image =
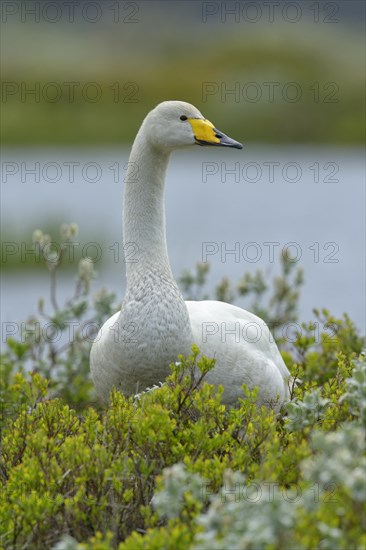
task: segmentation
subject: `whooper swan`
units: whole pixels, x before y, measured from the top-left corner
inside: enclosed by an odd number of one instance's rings
[[[127,289],[120,311],[107,320],[98,333],[91,351],[91,372],[98,396],[107,403],[112,388],[116,387],[126,395],[134,394],[165,380],[170,371],[169,364],[176,361],[178,354],[190,355],[192,343],[197,344],[203,355],[216,358],[216,365],[206,378],[207,382],[224,387],[223,403],[232,406],[243,393],[241,387],[244,382],[251,388],[258,386],[258,404],[273,405],[277,410],[288,395],[287,382],[289,373],[269,330],[263,320],[249,312],[233,305],[217,301],[184,301],[172,274],[168,257],[165,225],[164,194],[165,174],[172,150],[195,144],[228,147],[242,149],[242,145],[219,131],[193,105],[179,101],[165,101],[152,110],[145,118],[132,146],[125,183],[123,217],[123,235],[125,250],[132,242],[135,251],[134,258],[126,262]]]

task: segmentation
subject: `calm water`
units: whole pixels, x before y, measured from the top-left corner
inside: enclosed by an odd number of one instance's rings
[[[197,148],[174,153],[167,173],[166,204],[167,231],[170,260],[174,274],[178,277],[183,269],[193,267],[197,261],[210,261],[209,287],[213,288],[224,275],[236,282],[245,271],[265,270],[269,278],[278,272],[278,257],[287,246],[296,263],[305,270],[305,281],[300,304],[300,320],[310,320],[312,307],[328,307],[336,316],[346,311],[361,329],[365,331],[365,225],[364,156],[362,150],[292,147],[279,148],[247,147],[240,151],[219,150],[215,148]],[[106,286],[116,291],[122,299],[125,286],[121,213],[123,180],[129,150],[16,150],[3,151],[2,176],[2,227],[7,234],[29,235],[33,229],[48,223],[77,222],[80,228],[78,239],[86,254],[100,257],[95,265],[100,276],[94,287]],[[21,273],[14,274],[7,271],[3,277],[1,288],[1,316],[3,321],[19,322],[35,310],[39,296],[48,297],[48,275]],[[59,284],[60,298],[69,296],[74,282],[71,274],[62,277]]]

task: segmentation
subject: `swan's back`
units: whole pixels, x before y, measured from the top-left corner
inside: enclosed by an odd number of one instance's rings
[[[216,364],[214,369],[207,374],[206,381],[216,385],[221,383],[224,387],[223,403],[233,406],[242,395],[241,384],[246,384],[251,388],[259,386],[258,403],[277,407],[275,403],[282,404],[288,397],[288,381],[290,374],[281,356],[268,327],[263,320],[251,313],[233,305],[217,301],[186,301],[190,318],[194,340],[203,354],[216,359]]]

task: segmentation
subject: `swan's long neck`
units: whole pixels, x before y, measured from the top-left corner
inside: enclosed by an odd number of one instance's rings
[[[124,199],[124,241],[126,265],[127,287],[119,319],[121,330],[131,325],[136,329],[136,340],[130,343],[131,350],[123,350],[128,359],[130,351],[134,366],[139,363],[139,368],[164,378],[168,375],[167,367],[180,353],[189,355],[193,340],[190,319],[186,305],[172,274],[168,258],[165,227],[164,190],[165,174],[170,154],[154,147],[147,141],[143,125],[133,144],[126,176]]]
[[[123,236],[126,264],[127,282],[132,279],[136,271],[140,273],[150,269],[163,273],[165,276],[172,277],[169,262],[167,250],[165,223],[164,192],[165,175],[170,154],[154,147],[148,142],[142,129],[137,135],[132,148],[128,165],[125,182],[123,222]]]

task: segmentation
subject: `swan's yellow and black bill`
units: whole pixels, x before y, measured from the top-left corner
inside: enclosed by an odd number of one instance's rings
[[[192,118],[187,118],[192,127],[195,140],[197,144],[202,145],[224,146],[233,148],[242,149],[243,145],[224,134],[215,128],[213,124],[206,119]]]

